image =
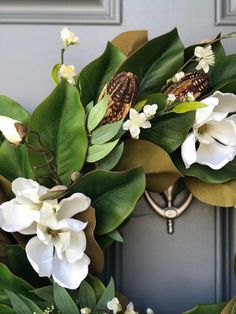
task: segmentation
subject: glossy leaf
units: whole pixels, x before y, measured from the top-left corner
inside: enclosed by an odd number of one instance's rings
[[[210,68],[209,75],[212,89],[214,91],[218,90],[224,86],[236,80],[236,54],[232,55],[231,55],[219,58],[219,59],[214,66]]]
[[[221,314],[221,312],[226,304],[227,303],[218,303],[218,304],[200,305],[197,306],[192,309],[193,310],[186,311],[182,314]]]
[[[0,95],[0,115],[7,116],[13,119],[17,120],[26,125],[27,125],[30,117],[29,113],[19,104],[10,98],[9,97]]]
[[[81,192],[90,197],[92,201],[92,205],[95,209],[97,223],[95,231],[97,235],[108,233],[114,230],[130,215],[139,199],[144,191],[145,187],[145,178],[142,168],[136,168],[128,171],[120,172],[112,172],[101,170],[96,170],[89,173],[80,178],[80,179],[71,189],[71,193]]]
[[[114,138],[120,129],[123,123],[123,120],[121,120],[111,124],[107,124],[102,126],[98,128],[92,132],[91,140],[91,144],[103,144],[109,141],[113,138]]]
[[[142,100],[135,104],[133,107],[137,112],[140,112],[143,108],[147,102],[147,99],[143,99],[145,100]]]
[[[110,170],[111,170],[116,166],[120,159],[123,153],[124,145],[124,143],[122,143],[120,144],[111,151],[113,152],[110,153],[104,158],[97,163],[96,166],[97,169]]]
[[[54,154],[58,175],[62,182],[62,183],[66,185],[70,183],[70,175],[75,170],[80,171],[84,163],[87,147],[87,136],[85,126],[85,118],[84,109],[80,101],[80,96],[76,88],[64,80],[60,82],[60,83],[49,96],[49,97],[38,106],[33,113],[30,123],[30,129],[39,133],[42,144]],[[45,162],[40,153],[36,152],[30,151],[30,161],[32,165],[39,166],[45,164]],[[36,169],[34,171],[35,176],[51,176],[47,166],[42,168]],[[38,145],[36,134],[31,134],[29,140],[31,144]],[[49,181],[45,179],[41,182],[46,185]]]
[[[16,312],[10,307],[6,305],[0,304],[0,313],[7,314],[16,314]]]
[[[29,163],[28,156],[25,146],[21,145],[17,147],[11,144],[6,140],[2,143],[2,144],[0,148],[0,174],[6,178],[11,181],[19,177],[32,178],[33,176],[31,167]]]
[[[137,75],[139,81],[139,85],[138,98],[152,93],[159,92],[164,84],[165,85],[167,79],[171,77],[176,73],[183,63],[184,53],[184,48],[182,42],[180,41],[176,28],[170,32],[158,37],[153,39],[148,42],[129,57],[127,59],[121,66],[117,72],[125,71],[129,71]]]
[[[171,114],[165,115],[161,117],[151,121],[152,128],[143,130],[140,135],[140,138],[150,141],[160,146],[169,153],[173,152],[175,150],[182,144],[186,137],[193,124],[195,116],[195,112],[189,112],[181,115],[175,114]]]
[[[106,235],[108,236],[114,240],[115,241],[120,242],[124,242],[124,240],[118,230],[115,230],[111,232]]]
[[[178,114],[182,114],[190,111],[194,111],[198,109],[206,107],[207,105],[201,102],[194,101],[192,102],[184,102],[177,105],[172,109],[173,112]]]
[[[81,96],[83,105],[86,106],[89,102],[94,101],[96,102],[100,93],[104,87],[111,79],[113,75],[117,70],[120,65],[127,57],[118,49],[110,43],[108,43],[106,48],[103,54],[98,58],[86,66],[81,72],[79,76],[78,87],[81,91]]]
[[[38,306],[38,305],[28,298],[22,295],[20,295],[20,297],[23,301],[28,307],[32,312],[33,313],[40,314],[44,314],[44,313]],[[46,308],[46,305],[45,306]]]
[[[59,72],[61,65],[62,64],[55,64],[51,72],[51,76],[53,83],[57,85],[58,84],[59,84],[58,72]]]
[[[118,138],[117,140],[103,144],[99,145],[95,145],[89,146],[87,155],[86,160],[87,162],[92,163],[93,163],[102,159],[108,155],[115,147],[117,144],[119,140]]]
[[[196,163],[192,164],[190,168],[186,169],[181,157],[180,151],[178,150],[171,156],[174,163],[181,173],[185,176],[190,176],[198,178],[202,181],[208,183],[223,183],[236,178],[236,158],[232,161],[226,164],[223,168],[216,170],[212,169],[208,166],[202,165]]]
[[[111,300],[115,295],[115,288],[114,281],[111,277],[111,279],[108,285],[103,294],[99,300],[95,308],[95,310],[103,310],[107,309],[107,302]]]
[[[48,302],[49,306],[50,305],[54,304],[53,289],[53,286],[51,285],[49,286],[45,286],[41,288],[39,288],[32,290],[32,293],[44,300]]]
[[[154,94],[150,94],[145,97],[146,103],[147,104],[156,104],[158,105],[157,112],[158,112],[162,111],[166,104],[167,96],[162,93],[152,93]]]
[[[181,174],[174,165],[168,154],[160,147],[150,142],[142,140],[126,140],[124,152],[121,159],[116,168],[118,170],[126,170],[134,167],[143,166],[145,173],[147,182],[146,187],[149,191],[160,192],[164,191],[178,179],[182,176]]]
[[[127,56],[133,53],[146,43],[148,40],[148,32],[145,30],[133,30],[135,31],[130,31],[124,32],[115,37],[112,41],[112,44],[122,51]]]
[[[93,131],[98,125],[101,121],[105,114],[107,107],[108,102],[108,98],[109,97],[105,96],[89,111],[87,122],[87,127],[89,132]]]
[[[88,307],[89,308],[94,308],[96,304],[96,298],[95,293],[93,289],[90,284],[85,281],[83,281],[80,286],[79,289],[79,293],[78,291],[79,297],[79,304],[80,308]]]
[[[67,313],[74,314],[80,314],[80,313],[77,306],[72,299],[66,289],[60,286],[56,283],[54,281],[53,285],[54,293],[54,299],[57,307],[61,314],[69,314]]]
[[[11,303],[16,314],[32,314],[32,312],[28,306],[27,306],[23,300],[14,293],[10,291],[6,291],[9,296]]]
[[[105,291],[105,287],[103,283],[99,278],[94,276],[89,273],[86,279],[86,280],[90,285],[93,289],[96,296],[96,301],[98,301],[101,297],[104,291]]]

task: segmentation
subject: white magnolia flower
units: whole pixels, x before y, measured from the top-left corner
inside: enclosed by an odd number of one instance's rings
[[[75,75],[76,77],[75,67],[72,65],[66,65],[62,64],[60,68],[60,71],[59,71],[62,78],[66,79],[70,84],[74,85],[75,83]]]
[[[6,139],[11,143],[17,145],[18,145],[23,142],[22,141],[26,135],[27,133],[26,129],[21,122],[18,121],[5,116],[0,116],[0,130]]]
[[[86,307],[84,309],[83,307],[80,311],[81,314],[90,314],[92,312],[90,308]]]
[[[166,100],[168,104],[169,104],[175,101],[176,100],[176,96],[173,94],[168,94],[167,100]]]
[[[172,77],[172,82],[174,83],[178,83],[185,75],[186,74],[182,71],[178,72]]]
[[[206,74],[209,70],[209,66],[213,66],[215,63],[215,56],[213,51],[211,45],[210,45],[205,48],[200,46],[197,46],[194,51],[194,55],[197,57],[197,61],[199,61],[198,66],[197,64],[196,70],[204,69],[203,70]]]
[[[107,308],[113,312],[113,314],[115,314],[121,311],[122,309],[121,304],[120,304],[118,299],[115,296],[112,300],[108,301],[107,306]]]
[[[181,150],[182,158],[187,169],[195,162],[201,164],[206,165],[215,170],[220,169],[230,161],[233,160],[236,153],[236,125],[232,118],[227,118],[228,113],[235,112],[236,110],[236,95],[228,93],[224,94],[220,92],[216,92],[211,96],[201,101],[209,106],[196,110],[195,123],[194,121],[193,130],[187,137],[182,145]]]
[[[68,46],[76,44],[79,44],[80,42],[79,38],[72,32],[67,28],[69,27],[64,27],[61,32],[61,38],[64,44],[64,48],[66,48]]]
[[[125,130],[129,130],[132,137],[133,138],[138,139],[139,137],[140,132],[140,128],[149,128],[151,127],[151,123],[148,121],[147,120],[145,113],[138,113],[135,109],[131,108],[130,111],[129,116],[129,120],[126,121],[123,125],[123,129]]]
[[[76,219],[70,218],[74,215],[87,209],[90,205],[90,199],[81,193],[76,193],[71,196],[62,200],[58,205],[53,205],[49,202],[45,201],[40,211],[39,221],[37,225],[37,236],[30,239],[26,246],[26,251],[27,257],[35,271],[41,276],[53,277],[54,281],[58,283],[60,286],[71,289],[77,289],[88,273],[88,267],[90,260],[84,252],[86,248],[86,237],[84,231],[83,231],[87,224]]]
[[[150,105],[148,104],[144,106],[143,111],[145,115],[147,120],[151,120],[150,119],[154,118],[155,115],[158,107],[158,105],[156,104]]]
[[[155,313],[151,308],[147,308],[146,311],[147,314],[154,314]]]
[[[20,232],[24,234],[34,234],[36,231],[36,226],[35,222],[39,220],[40,213],[39,212],[43,204],[43,202],[39,199],[41,195],[45,194],[48,190],[46,187],[40,185],[36,182],[30,179],[20,178],[16,178],[12,183],[12,191],[17,196],[13,199],[0,205],[0,227],[4,230],[8,232]],[[51,200],[50,203],[54,205],[56,201]]]
[[[130,303],[128,304],[124,313],[125,314],[138,314],[138,312],[134,311],[134,306],[132,302],[128,302]]]

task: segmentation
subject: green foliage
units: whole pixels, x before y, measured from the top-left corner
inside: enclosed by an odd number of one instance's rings
[[[118,138],[117,140],[100,145],[95,145],[89,146],[86,159],[87,162],[92,163],[96,162],[102,159],[108,155],[115,147],[117,144],[119,140]]]
[[[139,199],[144,191],[145,187],[145,176],[142,168],[136,168],[121,172],[112,172],[101,170],[95,170],[83,176],[71,189],[71,193],[81,192],[91,198],[92,202],[92,207],[94,207],[96,211],[96,219],[97,223],[95,231],[97,235],[105,234],[114,230],[130,215]]]
[[[163,110],[163,109],[166,105],[167,96],[162,93],[154,93],[150,94],[145,97],[146,103],[147,104],[156,104],[158,105],[157,112],[159,112]]]
[[[16,314],[32,314],[32,313],[31,309],[27,306],[23,300],[14,293],[6,290],[7,293],[11,301],[11,303]]]
[[[139,82],[138,98],[148,95],[152,93],[160,92],[161,88],[165,85],[167,79],[173,76],[183,64],[184,56],[184,48],[182,43],[180,40],[176,29],[173,29],[172,31],[156,38],[152,39],[131,55],[121,66],[117,72],[125,71],[129,71],[137,75]]]
[[[99,169],[107,170],[111,170],[116,166],[120,159],[123,153],[124,147],[124,143],[122,143],[117,146],[104,158],[97,163],[96,164],[96,168]]]
[[[124,241],[121,235],[118,230],[115,230],[111,232],[106,235],[108,236],[115,241],[120,242],[124,242]]]
[[[221,312],[224,308],[226,304],[227,303],[218,303],[220,304],[199,305],[193,308],[192,310],[186,311],[182,314],[221,314]]]
[[[181,114],[191,111],[194,111],[198,109],[206,107],[207,105],[201,102],[194,101],[192,102],[185,102],[177,104],[172,110],[174,113]]]
[[[149,129],[142,130],[141,135],[140,133],[140,138],[150,141],[160,146],[169,153],[171,153],[175,150],[182,144],[186,137],[193,124],[195,116],[195,112],[188,112],[180,115],[178,114],[171,114],[165,115],[161,117],[151,121],[152,127]]]
[[[95,310],[103,310],[107,308],[107,302],[111,300],[115,295],[115,288],[114,281],[111,277],[111,279],[107,287],[103,293],[103,294],[99,300],[95,308]]]
[[[83,281],[80,286],[79,289],[79,304],[80,308],[88,307],[89,308],[93,309],[96,305],[96,297],[95,293],[93,289],[89,283],[85,281]]]
[[[70,174],[75,170],[80,171],[84,163],[87,149],[87,136],[85,126],[85,115],[83,107],[80,101],[80,96],[77,89],[67,82],[63,80],[49,96],[49,97],[38,106],[33,113],[30,123],[30,129],[39,133],[42,144],[54,154],[58,176],[65,185],[69,184],[70,180]],[[39,166],[45,164],[45,161],[39,152],[30,151],[30,161],[33,166]],[[34,169],[35,177],[50,176],[48,167]],[[37,146],[38,144],[37,138],[34,133],[29,136],[29,142]],[[51,183],[45,179],[41,182],[46,185]]]
[[[86,280],[90,285],[93,289],[96,297],[97,302],[100,299],[105,290],[105,287],[103,283],[100,279],[95,276],[94,276],[89,273],[86,279]]]
[[[67,313],[74,314],[80,314],[79,310],[77,306],[69,294],[66,290],[66,289],[60,286],[56,283],[54,281],[53,285],[54,295],[54,299],[57,307],[61,313],[62,314],[69,314]]]
[[[51,74],[51,78],[54,84],[57,84],[55,85],[59,84],[58,72],[59,72],[61,65],[62,64],[55,64],[52,70]]]
[[[19,104],[10,98],[6,96],[0,95],[0,115],[6,116],[19,121],[23,124],[27,125],[30,117],[29,113]]]
[[[105,114],[107,108],[108,98],[107,96],[104,96],[95,106],[91,108],[88,114],[87,123],[87,127],[89,132],[93,131],[98,125],[101,121]]]
[[[110,43],[108,43],[106,48],[103,54],[98,58],[86,66],[80,73],[77,87],[81,90],[81,97],[83,105],[86,106],[89,102],[93,101],[97,101],[98,97],[100,93],[104,87],[111,79],[113,75],[117,70],[120,65],[127,57],[118,49]]]
[[[106,143],[115,137],[118,132],[120,129],[123,123],[123,120],[121,120],[110,124],[106,124],[98,128],[92,132],[91,141],[92,144],[102,144]]]
[[[0,313],[7,314],[16,314],[16,313],[11,307],[1,304],[0,305]]]

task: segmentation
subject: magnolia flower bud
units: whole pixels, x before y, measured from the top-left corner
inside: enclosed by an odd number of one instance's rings
[[[66,65],[62,64],[60,68],[60,71],[59,71],[62,78],[66,79],[70,84],[74,85],[75,83],[75,78],[74,78],[76,75],[75,71],[75,67],[72,65]]]
[[[80,41],[78,37],[66,27],[64,27],[61,32],[61,38],[64,44],[64,48],[65,48],[71,45],[78,44],[80,43]]]
[[[13,144],[18,145],[23,142],[23,141],[27,134],[27,130],[25,126],[20,122],[11,118],[4,116],[0,116],[0,130],[8,141]]]
[[[104,117],[101,123],[101,125],[109,123],[113,123],[120,120],[125,118],[136,99],[137,95],[138,84],[138,80],[137,76],[130,72],[121,72],[113,76],[112,80],[107,83],[99,97],[100,100],[107,92],[108,96],[108,106]]]
[[[186,96],[190,93],[191,93],[195,100],[196,99],[197,99],[204,95],[207,91],[209,87],[210,82],[208,76],[202,71],[197,71],[195,72],[186,74],[179,82],[175,83],[174,83],[169,86],[164,90],[164,94],[167,95],[171,94],[175,95],[176,99],[180,100],[181,101],[185,101]]]
[[[57,185],[55,186],[47,191],[48,192],[44,194],[39,197],[39,199],[40,201],[51,200],[59,198],[65,195],[68,191],[68,187],[67,187],[63,185]]]

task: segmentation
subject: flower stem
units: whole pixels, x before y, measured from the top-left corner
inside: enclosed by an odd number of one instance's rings
[[[61,64],[64,64],[64,56],[65,48],[62,48],[61,51]]]

